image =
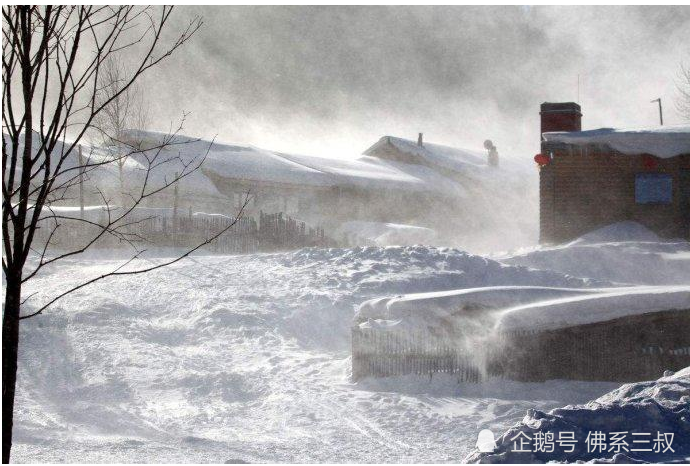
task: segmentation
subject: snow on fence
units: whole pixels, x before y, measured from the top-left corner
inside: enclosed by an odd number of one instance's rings
[[[115,248],[126,246],[128,241],[140,248],[154,247],[175,247],[192,248],[233,224],[235,219],[229,216],[198,213],[178,216],[169,209],[144,209],[135,210],[116,226],[118,234],[105,233],[92,247]],[[304,247],[331,247],[337,244],[327,236],[322,228],[313,228],[282,213],[265,214],[261,211],[258,220],[253,217],[240,217],[230,229],[204,247],[205,251],[224,254],[237,254],[286,250]],[[109,212],[105,209],[93,209],[85,213],[85,219],[93,224],[88,224],[80,221],[60,220],[60,227],[51,235],[54,225],[51,220],[47,220],[37,232],[35,239],[35,249],[40,251],[49,238],[52,250],[78,249],[89,243],[102,229],[98,225],[107,225]],[[117,215],[116,211],[110,213],[113,217]]]
[[[352,374],[354,381],[366,377],[381,377],[410,374],[429,375],[436,373],[457,374],[459,380],[477,382],[491,376],[521,381],[541,381],[549,379],[565,379],[625,382],[657,378],[666,370],[679,370],[690,364],[690,309],[662,311],[623,317],[601,322],[549,330],[524,330],[495,333],[490,339],[483,336],[474,340],[462,334],[450,339],[446,333],[441,336],[431,327],[418,331],[403,329],[380,328],[358,324],[352,328]]]

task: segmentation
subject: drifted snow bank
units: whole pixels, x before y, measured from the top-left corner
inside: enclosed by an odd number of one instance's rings
[[[502,262],[514,265],[521,265],[546,270],[552,270],[574,276],[609,280],[622,284],[657,285],[678,285],[690,283],[690,242],[683,240],[660,241],[657,235],[639,223],[628,221],[610,225],[586,234],[567,244],[550,247],[539,247],[496,258]]]
[[[578,145],[593,144],[604,144],[622,153],[631,155],[644,154],[650,154],[662,158],[668,158],[682,154],[690,154],[690,126],[684,125],[670,125],[666,126],[639,128],[625,128],[621,129],[605,128],[574,132],[552,132],[543,134],[543,138],[547,141]]]
[[[657,242],[662,241],[657,234],[647,228],[639,223],[632,221],[622,221],[605,226],[589,232],[581,236],[567,245],[570,246],[580,244],[593,244],[611,242]]]
[[[523,420],[497,439],[497,449],[492,453],[480,453],[476,451],[466,458],[465,462],[498,463],[570,462],[582,461],[626,463],[641,462],[684,462],[690,458],[690,367],[654,381],[627,384],[583,405],[569,406],[545,412],[538,410],[529,410]],[[652,434],[638,439],[655,439],[658,433],[674,433],[671,447],[674,451],[659,452],[603,451],[588,452],[586,441],[588,433],[597,431],[606,433],[608,438],[611,432],[628,432],[627,443],[632,445],[632,432]],[[572,453],[567,453],[556,445],[553,452],[515,452],[513,446],[515,436],[522,433],[532,440],[537,432],[544,434],[550,432],[558,439],[558,432],[574,432],[574,438],[578,440]],[[653,448],[653,440],[648,444],[642,444],[627,447],[638,449]]]
[[[404,246],[419,244],[431,245],[437,240],[437,233],[432,229],[413,225],[389,223],[360,221],[344,222],[336,232],[336,236],[342,236],[351,237],[357,239],[363,239],[368,243],[378,246],[391,246],[393,245]]]

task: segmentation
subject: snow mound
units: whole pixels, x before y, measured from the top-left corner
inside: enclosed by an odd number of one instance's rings
[[[552,132],[542,134],[545,141],[579,145],[594,144],[604,144],[622,153],[631,155],[650,154],[662,158],[668,158],[682,154],[690,154],[690,125],[668,125],[655,127],[613,129],[615,128],[603,128],[591,130],[574,132]]]
[[[652,381],[627,384],[583,405],[568,406],[546,412],[530,409],[522,421],[510,429],[497,439],[497,449],[492,453],[474,452],[466,458],[466,462],[483,463],[506,463],[565,462],[570,463],[578,461],[625,463],[642,462],[685,462],[690,456],[690,367],[668,376]],[[612,432],[625,432],[628,449],[653,449],[658,433],[673,433],[672,450],[657,452],[628,451],[611,449],[609,444],[603,452],[595,448],[593,452],[588,451],[586,439],[589,432],[604,432],[609,440]],[[577,441],[572,452],[568,453],[556,444],[553,452],[521,452],[513,451],[514,438],[521,433],[533,439],[537,433],[545,434],[551,432],[557,439],[560,432],[573,432]],[[651,442],[633,444],[632,438]],[[632,436],[633,432],[639,434],[651,434]]]
[[[622,284],[655,285],[681,285],[690,283],[690,242],[683,240],[662,241],[652,232],[636,222],[621,222],[590,232],[567,244],[556,246],[544,246],[497,258],[503,263],[556,271],[573,276],[607,280]]]
[[[336,235],[351,237],[357,240],[362,239],[368,243],[378,246],[427,244],[433,244],[437,238],[436,232],[432,229],[413,225],[377,222],[355,221],[350,221],[342,224],[336,232]]]
[[[531,285],[537,283],[544,286],[573,288],[604,285],[609,282],[575,278],[552,272],[505,265],[484,257],[467,253],[458,249],[417,245],[411,246],[332,248],[327,249],[307,248],[280,256],[281,263],[291,267],[312,267],[330,276],[337,272],[337,280],[342,280],[339,286],[347,286],[378,296],[453,290],[498,285]]]
[[[585,234],[568,244],[578,244],[589,244],[607,242],[622,242],[626,241],[649,242],[657,242],[661,241],[658,235],[639,223],[632,221],[624,221],[605,226]]]

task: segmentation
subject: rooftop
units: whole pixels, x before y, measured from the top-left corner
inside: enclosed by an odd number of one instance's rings
[[[664,126],[633,128],[604,128],[572,132],[548,132],[543,134],[544,141],[576,145],[587,145],[591,144],[606,145],[619,152],[630,155],[648,154],[663,158],[669,158],[683,154],[690,154],[690,125],[669,125]]]

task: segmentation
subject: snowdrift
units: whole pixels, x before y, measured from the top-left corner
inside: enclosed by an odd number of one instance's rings
[[[466,458],[466,462],[497,463],[516,463],[575,462],[579,461],[625,463],[648,462],[686,462],[690,457],[690,367],[654,381],[627,384],[583,405],[568,406],[549,411],[529,410],[522,421],[507,431],[497,439],[497,449],[492,453],[474,452]],[[572,452],[568,454],[556,446],[553,452],[515,452],[512,439],[521,433],[532,439],[538,433],[553,432],[557,439],[559,432],[574,432],[574,438],[578,440]],[[589,452],[585,441],[589,432],[598,432],[606,433],[627,432],[628,451],[607,448],[602,451]],[[653,441],[658,433],[674,433],[670,450],[657,452],[635,452],[631,449],[653,449]],[[632,432],[652,435],[636,437],[642,440],[651,440],[648,444],[632,444]]]
[[[336,236],[342,236],[353,239],[355,244],[361,244],[362,239],[365,244],[369,244],[375,246],[409,246],[417,244],[432,245],[437,241],[437,235],[435,231],[429,228],[412,225],[390,223],[359,221],[350,221],[342,224],[336,232]]]
[[[574,276],[610,280],[619,284],[660,285],[682,285],[690,283],[690,242],[683,240],[662,241],[651,231],[636,222],[621,222],[590,232],[567,244],[550,247],[540,247],[495,258],[510,265],[521,265],[544,270],[552,270]]]

